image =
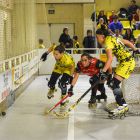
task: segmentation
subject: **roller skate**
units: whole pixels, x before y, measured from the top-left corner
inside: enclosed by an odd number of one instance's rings
[[[55,91],[56,93],[57,89],[49,89],[47,96],[49,100],[50,99],[54,97],[54,95],[53,95]]]
[[[124,116],[127,117],[128,117],[128,115],[129,109],[127,104],[123,104],[124,108]]]
[[[95,106],[96,108],[97,105],[95,96],[91,96],[91,97],[88,103],[89,103],[88,106],[89,107],[94,107]]]
[[[99,103],[101,99],[104,99],[104,102],[108,101],[107,100],[107,96],[105,95],[97,95],[96,98],[98,101]]]
[[[66,107],[66,103],[70,102],[68,101],[70,100],[66,100],[66,99],[60,103],[60,107]],[[64,99],[67,95],[61,95],[60,100]]]
[[[119,106],[111,111],[109,111],[109,116],[107,116],[114,120],[117,118],[115,117],[120,117],[120,119],[124,119],[125,110],[124,106]]]

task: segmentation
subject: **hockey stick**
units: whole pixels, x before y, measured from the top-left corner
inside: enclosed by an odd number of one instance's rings
[[[68,97],[71,95],[69,93],[67,96],[60,101],[52,108],[47,112],[46,113],[47,108],[45,108],[44,115],[47,115],[48,114],[55,108],[63,101]]]
[[[54,110],[53,113],[56,117],[62,118],[67,115],[68,115],[71,110],[79,103],[90,90],[99,82],[99,78],[85,93],[71,106],[68,110],[69,111],[67,111],[63,114],[57,114]]]
[[[30,71],[44,59],[41,59],[38,63],[33,66],[33,67],[20,77],[13,83],[17,85],[20,83],[16,81],[18,81]]]

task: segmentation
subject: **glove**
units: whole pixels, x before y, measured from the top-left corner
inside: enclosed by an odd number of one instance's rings
[[[109,87],[112,80],[112,74],[109,74],[107,80],[107,84]]]
[[[46,51],[41,57],[41,60],[42,58],[44,62],[47,58],[48,53]]]
[[[73,91],[73,87],[72,84],[69,90],[68,88],[68,94],[70,94],[70,96],[68,97],[70,97],[74,95]]]
[[[99,80],[101,81],[105,79],[107,74],[106,75],[106,71],[101,70],[99,76]]]
[[[133,52],[133,56],[134,58],[136,54],[140,54],[139,50],[138,49],[134,51]]]
[[[68,81],[69,84],[71,84],[73,79],[73,76],[69,76]]]

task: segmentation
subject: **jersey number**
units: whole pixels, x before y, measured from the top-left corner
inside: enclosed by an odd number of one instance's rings
[[[123,42],[120,41],[120,39],[116,39],[117,43],[119,43],[123,45],[124,45]]]

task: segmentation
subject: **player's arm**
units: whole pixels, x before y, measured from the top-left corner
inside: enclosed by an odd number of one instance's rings
[[[44,55],[41,56],[41,60],[42,58],[44,62],[47,58],[47,55],[52,51],[53,51],[54,44],[53,46],[49,48],[49,50],[42,54]]]
[[[73,88],[77,81],[79,77],[79,73],[81,72],[81,69],[79,65],[77,63],[76,72],[76,73],[73,79],[70,87],[68,91],[68,95],[69,93],[71,98],[72,95],[74,95],[73,90]]]
[[[72,76],[74,72],[75,68],[75,64],[71,67],[70,72],[70,76]]]
[[[112,49],[108,49],[106,52],[107,58],[107,60],[104,67],[103,66],[103,71],[106,71],[111,68],[111,64],[113,59],[112,58]]]
[[[121,39],[122,43],[126,45],[131,48],[131,49],[135,51],[136,49],[136,48],[130,41],[123,39]]]

